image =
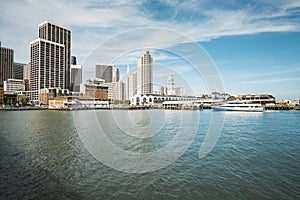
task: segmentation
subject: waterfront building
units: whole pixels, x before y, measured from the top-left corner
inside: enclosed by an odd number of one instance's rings
[[[206,102],[208,101],[200,97],[192,96],[183,96],[169,95],[149,94],[135,94],[131,99],[131,105],[136,106],[153,106],[155,105],[160,107],[161,106],[164,104],[164,105],[173,104],[171,105],[178,103],[178,105],[182,104],[182,102],[186,102],[183,104],[194,104],[199,106],[200,105],[204,102]],[[170,103],[165,103],[165,102],[169,102]]]
[[[14,79],[19,79],[23,80],[24,78],[24,66],[27,64],[22,63],[18,63],[14,62],[13,65],[13,75]]]
[[[112,65],[101,64],[97,64],[96,66],[95,73],[95,78],[104,79],[106,83],[108,83],[112,82]]]
[[[0,105],[3,105],[4,103],[4,86],[1,82],[0,84]]]
[[[89,98],[91,99],[104,100],[108,99],[108,87],[109,87],[107,83],[104,82],[106,81],[99,79],[95,79],[95,81],[87,80],[85,84],[82,84],[81,92],[82,90],[84,94],[84,95]]]
[[[38,95],[40,90],[46,88],[53,88],[70,89],[70,66],[71,36],[71,31],[68,29],[54,24],[46,21],[39,25],[39,38],[35,40],[30,43],[30,86],[32,93],[31,99],[33,102],[37,102],[39,98]]]
[[[2,83],[8,79],[14,78],[13,66],[14,58],[14,50],[9,48],[3,47],[1,45],[1,41],[0,43],[0,83]]]
[[[41,104],[48,105],[49,103],[49,99],[52,99],[56,97],[63,97],[70,96],[70,93],[68,89],[54,88],[44,88],[39,91],[39,103]]]
[[[48,109],[80,109],[99,108],[108,108],[109,106],[109,101],[102,101],[85,97],[76,97],[64,96],[60,96],[62,97],[57,97],[49,99],[49,102]]]
[[[25,85],[23,81],[24,80],[16,79],[6,79],[8,80],[4,81],[4,92],[7,94],[14,94],[18,91],[25,91]]]
[[[149,50],[145,50],[141,57],[138,59],[137,68],[137,90],[137,94],[151,94],[153,91],[153,60]]]
[[[79,92],[80,90],[80,85],[82,82],[82,66],[80,65],[71,65],[71,74],[70,78],[71,82],[71,87],[70,91],[74,91]]]

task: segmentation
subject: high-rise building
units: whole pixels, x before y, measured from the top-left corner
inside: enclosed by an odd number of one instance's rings
[[[124,94],[125,96],[125,100],[129,100],[130,98],[129,94],[130,94],[129,86],[130,74],[130,70],[128,65],[127,67],[127,72],[125,77],[124,78],[125,90]]]
[[[0,43],[0,83],[2,83],[8,79],[13,78],[14,73],[13,70],[14,53],[13,49],[7,48],[1,46],[1,41]]]
[[[14,76],[13,74],[14,79],[18,79],[23,80],[24,78],[24,72],[23,74],[24,70],[24,66],[27,64],[19,63],[14,62],[13,65],[14,70],[13,68]]]
[[[71,65],[71,77],[70,75],[71,83],[71,91],[74,91],[79,92],[80,90],[80,84],[82,84],[82,66],[80,65]]]
[[[30,80],[30,63],[29,63],[25,65],[23,69],[23,79],[26,80],[24,79]]]
[[[120,73],[118,68],[116,68],[113,73],[113,78],[112,82],[119,82],[120,77]]]
[[[55,87],[63,89],[70,89],[70,63],[71,55],[70,57],[71,49],[71,31],[68,29],[54,24],[46,21],[39,25],[39,38],[31,42],[30,45],[31,50],[30,55],[30,85],[32,93],[31,101],[38,101],[38,93],[41,89],[46,88],[53,88]]]
[[[152,57],[150,54],[149,50],[145,50],[143,54],[139,59],[137,65],[137,93],[140,94],[151,94],[153,91],[153,62]]]
[[[124,94],[125,88],[125,84],[121,81],[117,82],[114,82],[108,83],[108,98],[112,100],[125,100],[125,92]]]
[[[132,98],[131,97],[137,94],[137,72],[136,70],[131,74],[129,75],[128,86],[128,90],[129,92],[128,96],[128,100]]]
[[[96,64],[95,77],[96,78],[104,79],[106,83],[112,82],[112,65],[98,64],[97,66]]]

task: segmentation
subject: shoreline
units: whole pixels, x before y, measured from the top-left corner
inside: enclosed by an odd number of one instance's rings
[[[42,110],[63,111],[71,111],[90,110],[158,110],[156,109],[163,110],[211,110],[211,107],[193,108],[195,107],[177,108],[162,108],[158,107],[142,106],[137,106],[133,107],[129,106],[131,107],[106,107],[88,108],[90,107],[84,108],[49,108],[33,107],[29,107],[9,108],[0,108],[0,112],[13,111],[27,111],[38,110]],[[266,107],[264,111],[283,111],[298,110],[288,107],[281,107],[277,106],[275,107]]]

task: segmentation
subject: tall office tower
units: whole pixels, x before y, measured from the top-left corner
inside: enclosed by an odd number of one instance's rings
[[[169,76],[167,82],[167,95],[175,95],[175,86],[174,79],[172,71],[170,71]]]
[[[24,75],[23,70],[24,72],[24,66],[27,64],[19,63],[14,62],[13,65],[14,77],[13,75],[14,79],[24,80],[22,79],[24,79]]]
[[[126,75],[124,79],[124,85],[125,89],[124,87],[125,91],[124,93],[125,97],[124,96],[125,100],[129,100],[130,99],[129,92],[130,94],[129,90],[129,86],[130,74],[130,70],[128,65],[127,67],[127,71]]]
[[[120,73],[118,68],[116,68],[113,73],[113,80],[111,81],[115,82],[119,82],[120,77]]]
[[[80,65],[71,65],[71,77],[70,75],[71,83],[71,91],[74,91],[79,92],[80,90],[80,84],[82,84],[82,66]]]
[[[71,30],[68,29],[54,24],[46,21],[39,25],[39,38],[47,40],[55,43],[64,45],[64,64],[65,62],[64,69],[64,87],[61,89],[69,89],[70,85],[70,69],[71,49]]]
[[[75,56],[71,56],[71,65],[77,65],[77,60]]]
[[[30,43],[30,65],[31,63],[30,72],[30,83],[31,91],[33,91],[31,99],[33,101],[38,101],[38,93],[40,89],[46,88],[57,87],[63,89],[70,89],[70,66],[71,36],[71,31],[63,27],[50,23],[46,21],[39,25],[39,38],[35,40]]]
[[[103,64],[99,65],[96,65],[96,68],[95,73],[96,77],[94,78],[97,78],[104,79],[106,83],[112,82],[112,65],[108,65]]]
[[[140,94],[149,94],[153,93],[153,61],[151,56],[149,50],[145,50],[143,54],[139,59],[137,65],[137,93]]]
[[[133,96],[137,94],[137,71],[135,70],[132,74],[131,73],[129,77],[128,88],[129,93],[128,95],[129,99]]]
[[[13,70],[14,53],[13,49],[7,48],[1,46],[1,41],[0,44],[0,85],[2,82],[2,84],[8,79],[13,78],[14,73]]]

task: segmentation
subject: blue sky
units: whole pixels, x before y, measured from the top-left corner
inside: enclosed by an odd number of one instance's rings
[[[8,1],[0,1],[0,24],[1,28],[0,37],[3,46],[13,48],[15,52],[15,61],[29,63],[29,43],[38,37],[37,26],[42,22],[47,20],[66,27],[72,29],[72,54],[77,56],[77,61],[84,66],[84,79],[94,78],[94,67],[95,63],[111,62],[125,73],[128,64],[132,70],[136,67],[136,61],[146,47],[151,50],[154,60],[154,81],[157,86],[165,84],[170,69],[172,69],[175,76],[176,85],[185,87],[188,93],[197,94],[214,90],[209,86],[205,72],[195,73],[195,66],[191,67],[189,55],[181,56],[169,50],[180,46],[193,57],[204,52],[211,60],[210,65],[203,64],[208,68],[215,67],[220,74],[226,92],[234,94],[259,93],[270,93],[276,96],[278,100],[289,99],[300,99],[300,0],[267,0],[243,1],[239,0],[189,1],[166,0],[162,1],[117,1],[113,0],[107,1],[83,1],[75,0],[71,1],[57,0],[12,0]],[[203,47],[203,52],[192,50],[191,40]],[[144,31],[151,26],[163,31],[150,32]],[[171,35],[163,30],[175,31]],[[118,59],[111,57],[117,55]],[[96,50],[102,48],[101,52]]]

